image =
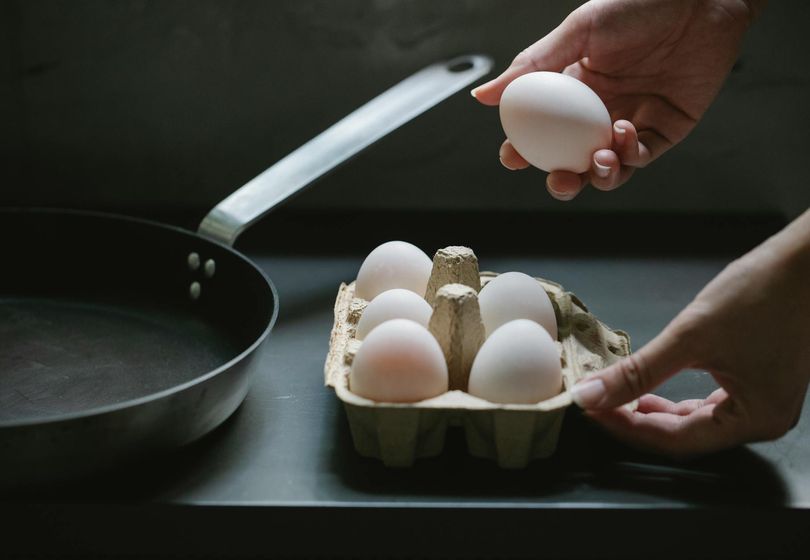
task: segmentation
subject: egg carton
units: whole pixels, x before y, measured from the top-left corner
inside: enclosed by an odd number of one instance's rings
[[[345,407],[355,448],[363,456],[381,459],[387,467],[410,467],[417,458],[441,454],[448,426],[463,426],[469,453],[474,456],[492,459],[502,468],[523,468],[532,460],[551,456],[555,451],[566,408],[572,403],[570,389],[576,382],[630,354],[630,341],[626,332],[610,329],[589,312],[584,303],[557,283],[541,278],[536,279],[547,293],[553,305],[558,327],[557,345],[560,352],[563,380],[561,392],[553,397],[534,404],[502,404],[489,402],[465,392],[472,359],[483,341],[483,329],[477,302],[477,292],[496,276],[496,272],[479,272],[477,260],[470,248],[448,247],[437,252],[425,297],[434,309],[429,328],[439,342],[448,364],[449,391],[436,397],[413,403],[386,403],[376,402],[352,393],[349,382],[352,361],[361,343],[353,337],[356,326],[368,302],[355,296],[355,282],[340,284],[334,310],[334,321],[325,368],[325,384],[332,388]]]

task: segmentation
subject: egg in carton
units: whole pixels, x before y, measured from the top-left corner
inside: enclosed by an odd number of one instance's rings
[[[557,323],[557,346],[561,361],[563,384],[559,393],[552,397],[533,404],[504,404],[489,402],[466,392],[471,365],[484,340],[484,331],[477,295],[481,288],[497,276],[495,272],[479,272],[477,258],[471,249],[464,247],[446,247],[435,254],[425,298],[433,309],[428,328],[441,346],[448,368],[450,390],[438,396],[413,403],[376,402],[353,393],[349,384],[352,362],[362,342],[355,338],[356,328],[368,302],[355,296],[355,282],[341,284],[336,300],[334,321],[325,368],[325,382],[344,404],[355,448],[363,456],[381,459],[386,466],[408,467],[418,458],[441,454],[448,426],[463,426],[469,454],[494,460],[503,468],[523,468],[532,460],[552,455],[556,447],[566,408],[573,402],[569,390],[578,381],[630,354],[629,336],[622,331],[612,330],[598,320],[574,294],[565,291],[559,284],[540,278],[536,278],[551,300]]]

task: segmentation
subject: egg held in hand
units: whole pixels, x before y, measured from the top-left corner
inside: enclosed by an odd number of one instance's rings
[[[358,273],[355,288],[355,296],[369,301],[388,289],[400,288],[409,290],[424,298],[432,267],[432,260],[419,248],[409,243],[401,241],[390,241],[375,248],[366,258],[362,264]]]
[[[557,346],[545,329],[533,321],[519,319],[502,325],[487,339],[479,350],[471,369],[467,391],[472,395],[494,403],[533,404],[550,398],[560,393],[562,388],[562,374],[560,354]]]
[[[582,173],[590,169],[593,155],[597,150],[612,147],[612,126],[610,114],[599,96],[585,84],[570,76],[553,72],[532,72],[516,78],[505,88],[500,101],[500,118],[506,136],[517,152],[532,165],[548,172],[561,170]]]
[[[358,340],[362,340],[377,326],[389,320],[398,318],[413,320],[424,327],[428,326],[432,312],[432,308],[425,299],[410,290],[396,288],[380,293],[365,308],[358,322],[355,336]]]
[[[554,309],[550,299],[544,289],[537,280],[523,273],[517,272],[507,272],[497,276],[486,284],[479,293],[479,303],[482,319],[487,337],[503,324],[516,319],[526,319],[534,321],[546,329],[553,340],[557,338],[557,324]]]
[[[372,330],[361,344],[352,362],[349,380],[349,389],[355,394],[375,401],[399,403],[420,401],[440,395],[448,390],[448,370],[441,347],[432,334],[422,325],[407,319],[394,319],[381,324]]]

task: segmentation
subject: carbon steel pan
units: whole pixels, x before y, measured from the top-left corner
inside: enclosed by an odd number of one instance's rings
[[[270,280],[246,258],[231,247],[241,232],[274,208],[369,145],[487,73],[493,62],[485,56],[470,55],[428,66],[379,95],[263,172],[212,209],[195,233],[169,226],[120,216],[56,210],[0,209],[0,490],[38,482],[52,482],[98,471],[134,455],[187,443],[209,432],[230,416],[246,396],[257,350],[267,338],[278,312],[277,294]]]

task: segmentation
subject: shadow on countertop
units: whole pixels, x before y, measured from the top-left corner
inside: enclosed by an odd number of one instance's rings
[[[374,499],[381,497],[394,500],[398,497],[427,502],[452,498],[460,505],[467,503],[507,503],[516,507],[529,505],[603,507],[647,506],[652,507],[758,506],[775,507],[787,505],[788,496],[783,480],[768,462],[753,451],[743,447],[687,462],[675,462],[635,451],[611,439],[576,410],[568,410],[556,453],[550,458],[533,461],[526,469],[504,470],[489,460],[468,456],[462,428],[448,429],[444,450],[438,457],[418,459],[413,467],[405,469],[387,468],[377,459],[362,458],[354,449],[345,414],[334,427],[336,442],[330,466],[347,486]]]

